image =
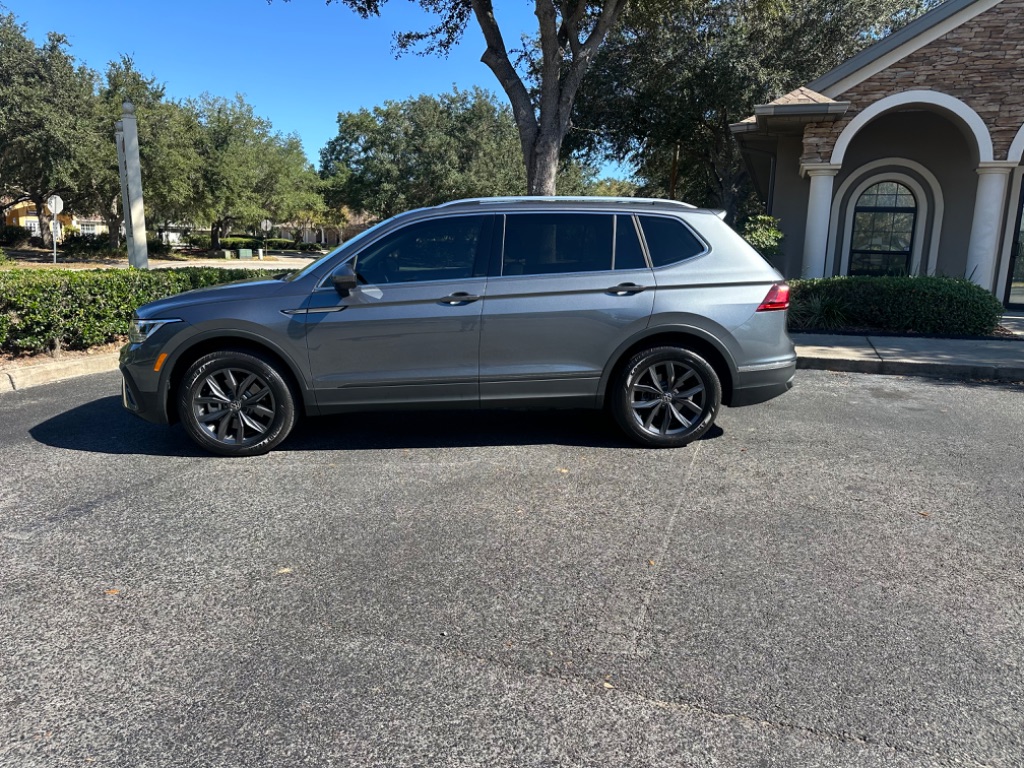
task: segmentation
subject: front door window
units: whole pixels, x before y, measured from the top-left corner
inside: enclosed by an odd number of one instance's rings
[[[913,194],[908,188],[896,182],[883,182],[870,187],[861,195],[856,204],[849,267],[849,275],[905,275],[911,273],[913,240],[917,211],[917,203]]]

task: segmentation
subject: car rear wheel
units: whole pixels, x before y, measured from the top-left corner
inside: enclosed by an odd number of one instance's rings
[[[239,457],[265,454],[282,442],[289,434],[296,420],[295,398],[287,382],[272,362],[254,352],[234,350],[212,352],[200,358],[189,367],[178,390],[178,414],[189,436],[202,448],[221,455]]]
[[[618,424],[635,441],[648,447],[677,447],[685,445],[702,437],[714,423],[720,409],[722,398],[721,383],[712,366],[702,357],[686,349],[675,347],[657,347],[642,351],[633,357],[621,372],[612,395],[612,410]]]

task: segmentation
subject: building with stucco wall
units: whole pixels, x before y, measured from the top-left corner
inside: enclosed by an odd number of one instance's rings
[[[1024,260],[1017,256],[1022,244],[1021,221],[1024,144],[1024,0],[949,0],[815,81],[771,103],[755,107],[755,115],[732,127],[759,194],[785,234],[780,269],[789,277],[871,274],[936,274],[968,277],[1011,305],[1024,305]]]

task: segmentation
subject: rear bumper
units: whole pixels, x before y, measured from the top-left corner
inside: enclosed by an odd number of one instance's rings
[[[771,369],[740,372],[736,376],[732,396],[728,405],[732,407],[740,407],[762,403],[785,393],[792,388],[796,369],[796,361],[795,356],[792,362]]]

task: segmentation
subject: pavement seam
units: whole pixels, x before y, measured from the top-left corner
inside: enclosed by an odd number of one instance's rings
[[[682,495],[670,515],[661,540],[661,545],[658,551],[654,556],[650,574],[644,589],[640,607],[634,623],[634,628],[631,634],[629,655],[634,657],[638,655],[642,630],[649,617],[651,599],[660,570],[680,511],[686,500],[686,496]],[[693,455],[684,480],[684,485],[688,484],[693,472],[703,444],[702,441],[696,441]]]

